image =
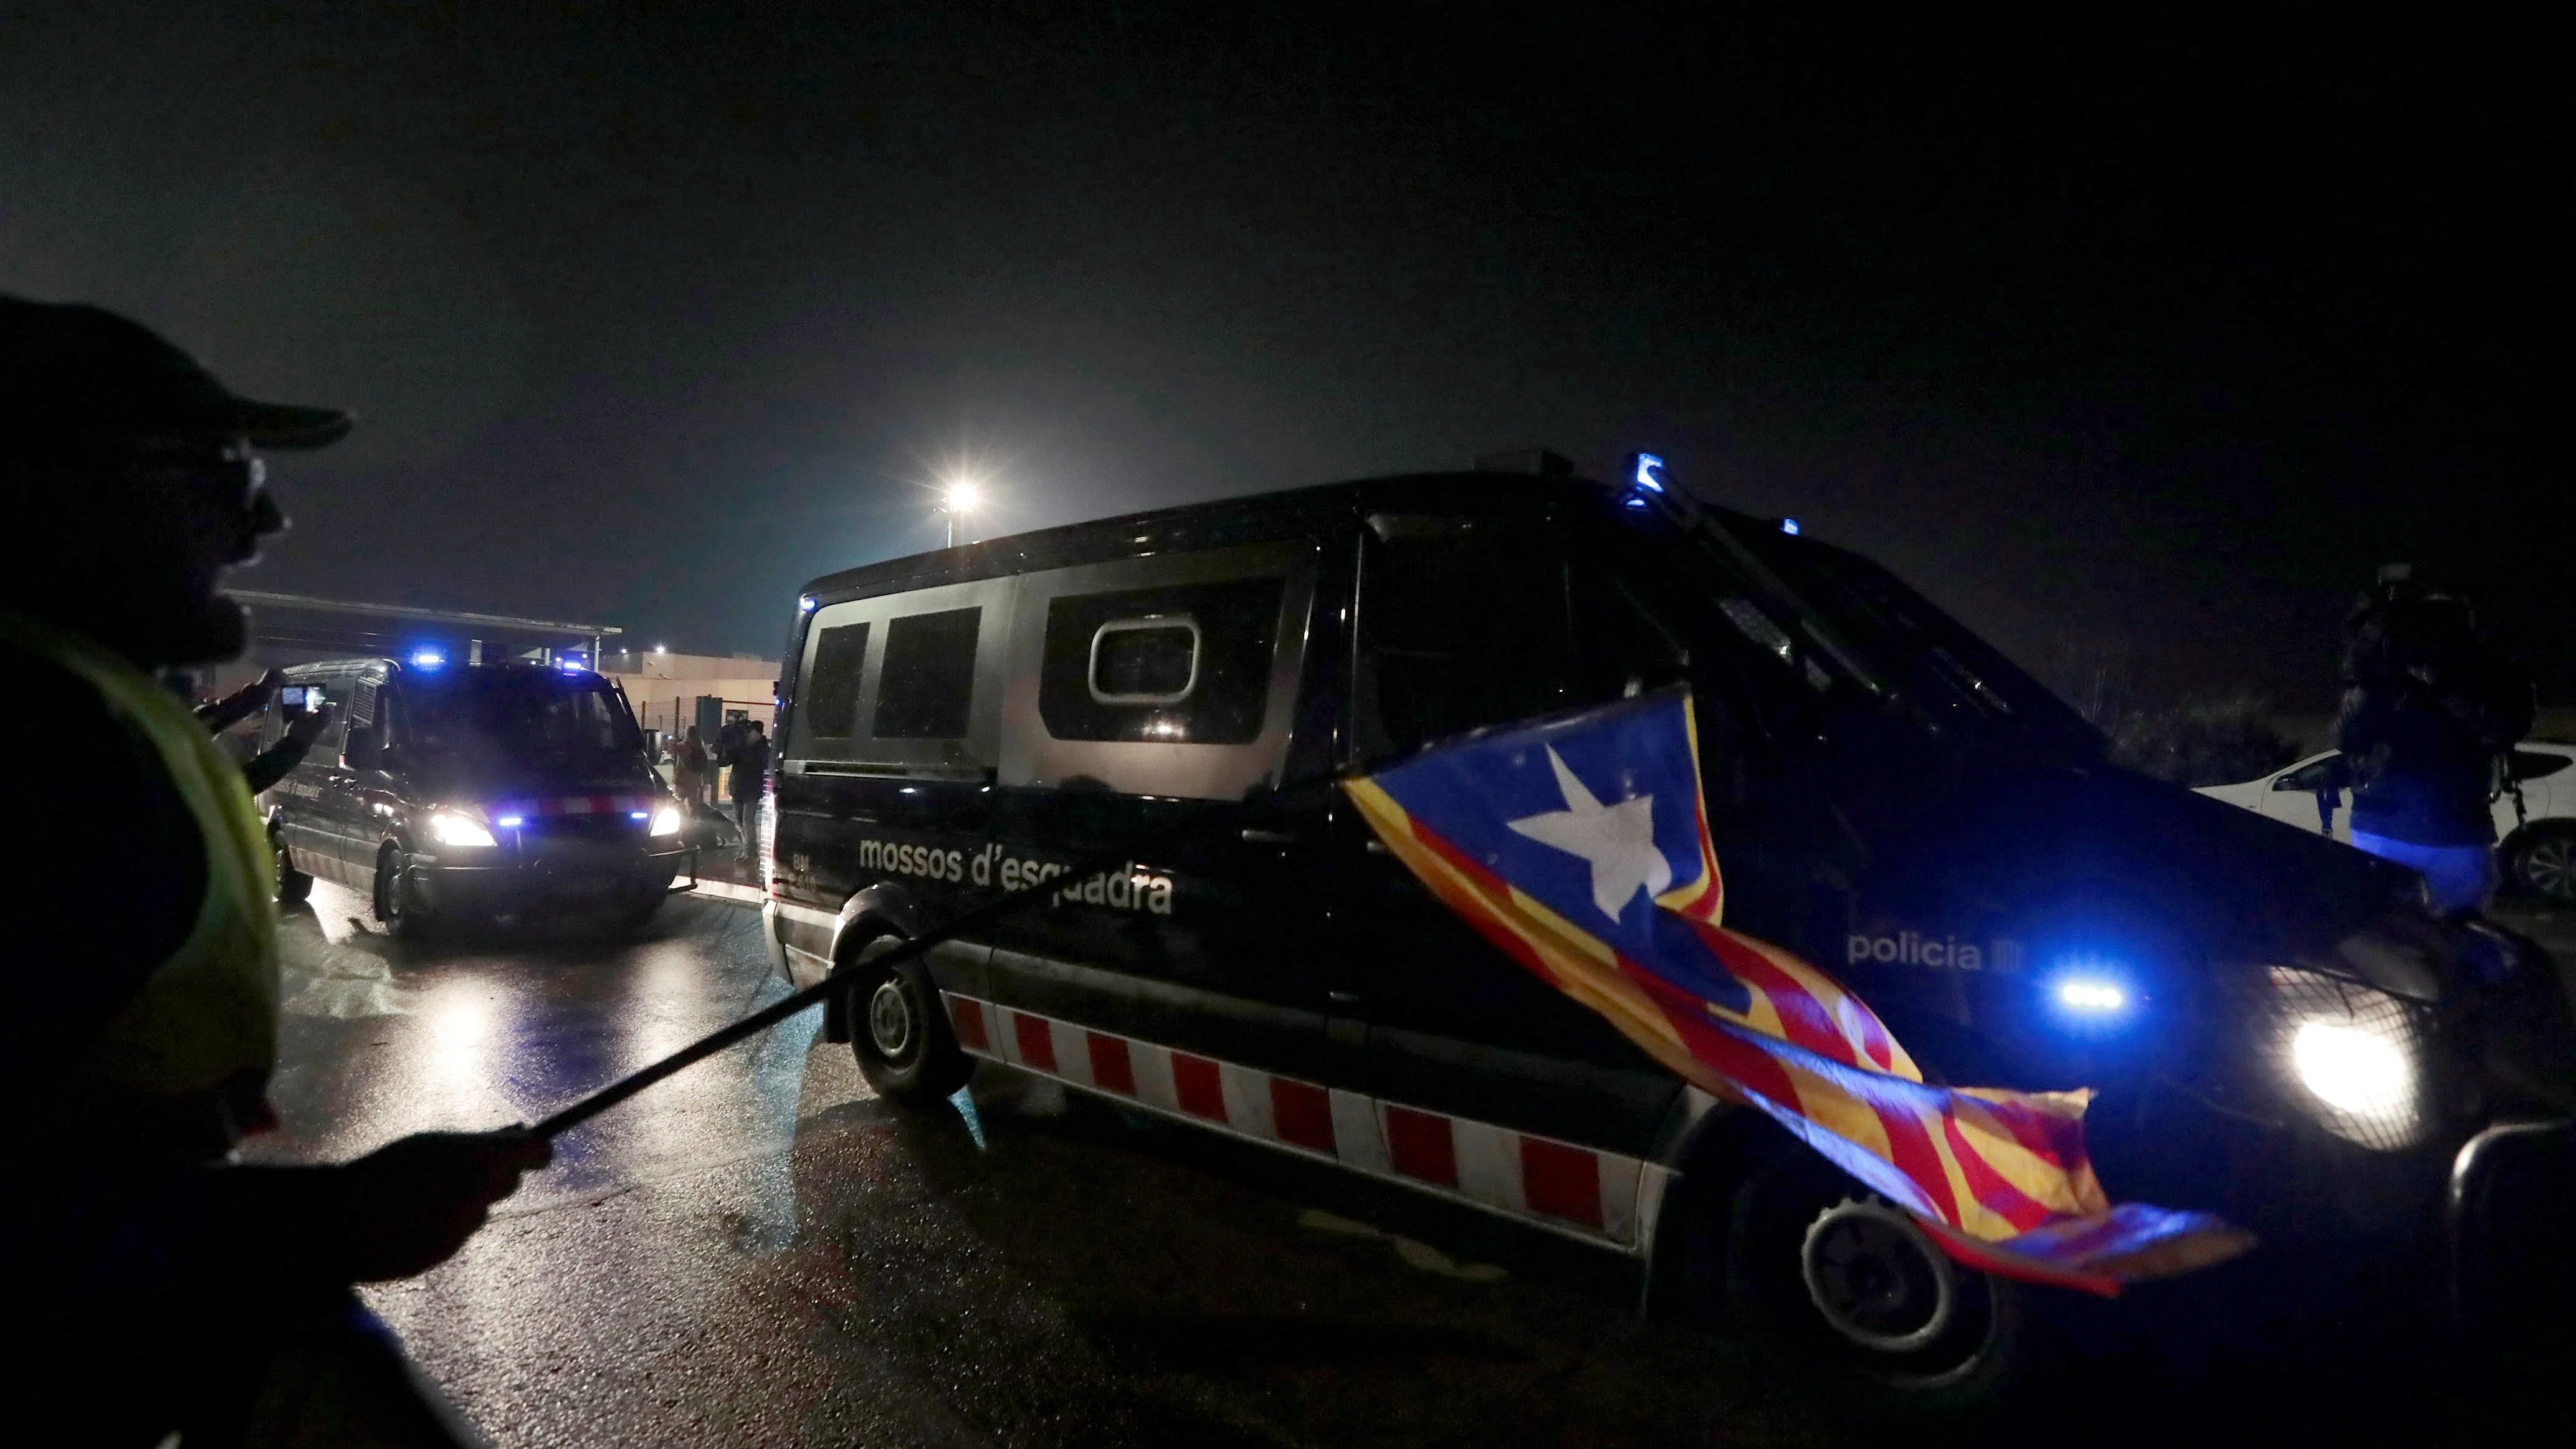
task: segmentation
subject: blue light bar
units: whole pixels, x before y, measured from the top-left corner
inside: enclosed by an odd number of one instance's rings
[[[2055,997],[2059,1005],[2071,1011],[2096,1016],[2115,1014],[2126,1009],[2129,1000],[2127,991],[2117,982],[2101,978],[2070,976],[2059,980],[2055,987]]]
[[[525,817],[518,815],[506,815],[497,818],[494,823],[501,828],[510,829],[522,828],[525,824]]]
[[[1666,465],[1664,459],[1657,455],[1642,452],[1635,455],[1632,482],[1638,487],[1657,493],[1663,493],[1666,487],[1664,472]]]
[[[1796,536],[1801,534],[1801,527],[1796,519],[1785,517],[1781,520],[1780,527],[1782,532],[1787,535]]]
[[[630,812],[630,819],[641,821],[645,821],[650,819],[650,812],[640,811]]]
[[[410,665],[416,669],[431,670],[443,667],[446,662],[446,657],[442,652],[432,649],[421,649],[415,651],[409,658]]]

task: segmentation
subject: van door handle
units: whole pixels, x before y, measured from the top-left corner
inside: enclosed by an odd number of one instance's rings
[[[1295,833],[1254,827],[1245,827],[1240,832],[1240,838],[1247,843],[1281,845],[1295,844],[1300,839]]]

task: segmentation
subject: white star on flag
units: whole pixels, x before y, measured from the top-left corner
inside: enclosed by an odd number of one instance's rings
[[[1514,832],[1587,860],[1591,866],[1593,895],[1597,907],[1614,922],[1640,887],[1651,896],[1663,893],[1672,883],[1672,867],[1654,844],[1650,793],[1607,806],[1601,805],[1550,745],[1546,750],[1567,809],[1506,822]]]

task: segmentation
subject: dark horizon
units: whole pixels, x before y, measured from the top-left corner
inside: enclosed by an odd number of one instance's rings
[[[297,527],[245,587],[604,622],[693,653],[773,652],[803,578],[939,543],[926,483],[961,455],[993,470],[993,532],[1370,474],[1449,469],[1504,446],[1552,446],[1597,471],[1646,447],[1698,493],[1874,554],[2046,678],[2110,658],[2150,695],[2260,690],[2294,713],[2329,708],[2337,620],[2378,563],[2402,558],[2477,586],[2560,702],[2576,699],[2576,627],[2556,582],[2567,468],[2545,432],[2568,333],[2563,102],[2536,38],[2504,30],[2386,33],[2295,7],[2205,28],[2154,16],[2078,29],[1649,11],[1453,24],[1431,17],[1079,17],[993,5],[851,15],[541,6],[473,13],[267,5],[16,13],[0,23],[0,291],[101,301],[161,328],[243,391],[358,409],[351,443],[274,469]]]

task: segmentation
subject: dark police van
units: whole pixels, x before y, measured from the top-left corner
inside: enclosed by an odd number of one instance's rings
[[[2063,1297],[1971,1272],[1761,1118],[1687,1088],[1598,1017],[1492,948],[1418,884],[1333,791],[1273,788],[1367,770],[1445,736],[1676,684],[1693,691],[1729,925],[1802,953],[1869,1000],[1934,1081],[2024,1089],[2096,1088],[2088,1140],[2111,1197],[2222,1213],[2263,1239],[2251,1256],[2166,1288],[2236,1293],[2278,1271],[2317,1291],[2385,1270],[2438,1294],[2475,1268],[2494,1219],[2517,1211],[2530,1166],[2566,1143],[2568,1014],[2546,960],[2504,933],[2433,920],[2412,876],[2353,850],[2112,767],[2097,733],[2024,673],[1875,563],[1768,522],[1673,497],[1649,458],[1621,485],[1496,472],[1391,478],[1167,510],[975,544],[829,575],[808,586],[789,648],[765,852],[775,964],[799,983],[858,975],[827,1027],[889,1097],[932,1104],[986,1059],[1636,1259],[1651,1301],[1724,1308],[1868,1398],[1931,1407],[1988,1396],[2028,1357],[2030,1308]],[[1053,894],[895,970],[871,964],[897,941],[1006,891],[1051,880]],[[1203,829],[1088,875],[1067,868],[1212,811]]]
[[[303,762],[260,799],[276,861],[279,899],[301,900],[316,876],[369,894],[376,915],[395,935],[412,936],[453,918],[541,913],[600,917],[632,928],[658,909],[690,855],[683,836],[684,814],[654,772],[628,702],[615,682],[585,671],[524,662],[451,664],[437,651],[405,658],[356,658],[292,667],[263,727],[263,745],[280,736],[288,710],[328,702],[336,715]]]

